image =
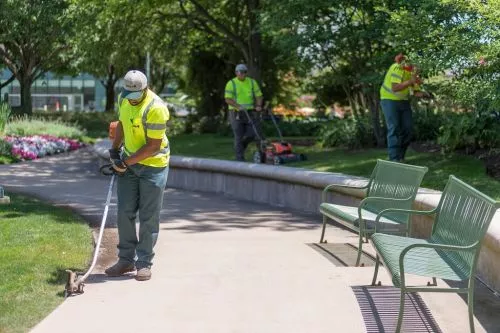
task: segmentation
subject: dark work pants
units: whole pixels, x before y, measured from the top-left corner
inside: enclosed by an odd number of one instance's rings
[[[129,167],[134,172],[128,171],[122,176],[118,177],[117,186],[118,210],[118,218],[117,222],[118,226],[119,242],[118,246],[119,254],[119,260],[132,263],[136,260],[136,268],[151,267],[154,254],[153,249],[157,240],[159,229],[160,217],[163,201],[163,196],[167,181],[169,168],[168,167],[158,168],[136,164]],[[136,230],[136,217],[138,212],[139,214],[139,236],[137,239]]]
[[[387,128],[387,140],[389,159],[392,161],[403,161],[408,147],[412,138],[412,128],[413,124],[411,107],[409,101],[396,101],[383,99],[381,102],[381,106],[385,117]]]
[[[253,127],[246,114],[242,111],[229,111],[229,115],[230,121],[234,136],[234,147],[237,161],[245,161],[244,157],[245,151],[248,146],[251,142],[255,141],[257,146],[257,150],[260,150],[260,144],[259,135],[256,135],[255,131]],[[260,122],[254,111],[248,111],[248,113],[253,122],[256,129],[262,138],[261,130],[260,126]]]

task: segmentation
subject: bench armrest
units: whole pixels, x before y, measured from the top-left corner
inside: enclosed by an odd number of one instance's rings
[[[402,213],[406,213],[422,215],[431,215],[437,212],[437,208],[428,211],[414,210],[410,210],[393,208],[389,208],[381,211],[377,216],[375,220],[375,232],[377,232],[377,227],[380,220],[383,216],[388,214],[389,213],[395,213],[393,212]]]
[[[412,200],[412,198],[400,199],[394,198],[374,197],[368,197],[363,199],[360,203],[358,207],[358,215],[360,219],[360,224],[363,223],[362,210],[363,207],[368,204],[372,202],[403,202]]]
[[[401,277],[402,281],[404,281],[404,258],[407,253],[411,250],[418,247],[423,248],[429,248],[438,249],[444,251],[471,251],[475,249],[481,242],[477,241],[472,244],[467,246],[459,246],[440,244],[431,244],[427,243],[419,244],[414,244],[410,245],[403,249],[399,257],[399,265]]]
[[[322,202],[325,202],[326,200],[326,196],[327,192],[336,187],[338,188],[342,188],[361,189],[367,189],[369,185],[369,183],[364,186],[356,186],[341,184],[330,184],[326,186],[323,190],[322,195]]]

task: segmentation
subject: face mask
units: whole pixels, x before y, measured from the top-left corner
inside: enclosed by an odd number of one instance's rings
[[[136,100],[141,98],[143,94],[143,92],[141,91],[136,91],[138,92],[133,92],[127,95],[125,98],[131,100]]]

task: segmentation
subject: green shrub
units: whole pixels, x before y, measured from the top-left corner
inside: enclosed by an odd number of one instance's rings
[[[11,149],[12,147],[10,143],[1,139],[0,140],[0,156],[10,156],[11,154]]]
[[[52,121],[58,121],[64,123],[73,125],[84,130],[87,135],[94,138],[107,137],[109,132],[109,123],[118,119],[117,114],[110,112],[35,112],[34,115],[37,118]]]
[[[465,149],[467,153],[472,153],[478,149],[488,149],[500,146],[500,120],[494,114],[481,112],[468,112],[466,113],[450,113],[446,122],[440,129],[440,134],[438,138],[438,143],[441,144],[446,152],[451,152],[457,149]]]
[[[173,116],[170,119],[167,123],[167,135],[169,136],[173,136],[177,135],[182,134],[185,132],[186,119]]]
[[[8,121],[10,114],[11,116],[12,111],[10,107],[7,103],[1,102],[0,103],[0,133],[2,133]]]
[[[206,116],[202,116],[197,122],[193,123],[192,127],[193,133],[198,134],[213,133],[217,133],[220,126],[221,121],[221,117],[220,116],[210,117]]]
[[[440,111],[435,108],[432,108],[427,105],[421,106],[418,105],[413,107],[413,121],[414,125],[413,130],[414,134],[413,139],[416,141],[436,141],[438,137],[440,132],[440,128],[445,124],[447,117],[447,111]]]
[[[310,118],[289,118],[281,119],[277,118],[277,123],[280,130],[283,136],[290,137],[298,136],[299,137],[311,136],[316,137],[320,136],[322,129],[328,124],[328,120],[324,119]],[[278,135],[277,130],[270,118],[264,118],[262,121],[262,130],[265,135],[274,137]]]
[[[351,149],[363,148],[368,147],[373,147],[375,144],[375,138],[369,117],[362,117],[358,119],[354,118],[336,119],[330,122],[323,130],[321,134],[321,142],[324,147],[345,147]]]
[[[8,122],[5,128],[5,134],[8,135],[22,136],[39,135],[45,135],[43,134],[64,138],[69,138],[81,140],[85,133],[86,132],[75,126],[69,125],[58,120],[54,121],[49,121],[42,119],[28,118],[30,117],[23,117],[15,118]]]

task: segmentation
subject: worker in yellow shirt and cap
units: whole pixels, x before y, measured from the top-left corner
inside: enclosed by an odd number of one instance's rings
[[[118,214],[117,224],[119,238],[117,263],[104,271],[109,276],[118,276],[137,270],[135,278],[139,281],[149,280],[151,276],[151,268],[154,255],[153,249],[159,233],[160,213],[169,170],[170,145],[166,133],[166,123],[169,118],[169,112],[164,102],[155,93],[148,89],[147,78],[143,73],[137,70],[130,70],[124,77],[124,86],[118,100],[119,110],[119,119],[111,149],[109,151],[113,169],[120,175],[117,182]],[[136,215],[139,215],[139,232],[137,238],[136,227]],[[123,154],[120,153],[120,148],[123,144]]]
[[[412,111],[409,99],[411,94],[417,97],[429,97],[429,94],[420,90],[420,85],[422,81],[416,72],[415,68],[401,52],[395,58],[395,62],[390,67],[385,76],[384,81],[380,89],[381,106],[385,119],[387,127],[387,141],[389,158],[391,161],[404,162],[406,152],[411,140],[413,123],[412,116]]]
[[[227,82],[225,89],[225,100],[229,107],[229,117],[234,135],[234,145],[236,156],[236,160],[240,161],[244,161],[244,154],[248,144],[255,140],[257,145],[257,148],[260,152],[260,146],[259,137],[263,138],[260,128],[260,123],[256,112],[262,111],[262,105],[263,99],[261,90],[257,82],[253,79],[247,76],[248,70],[246,64],[238,64],[235,69],[236,77]],[[260,133],[255,133],[254,129],[251,122],[253,122],[255,129]],[[245,112],[246,110],[251,119],[248,118]]]

